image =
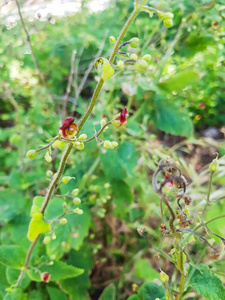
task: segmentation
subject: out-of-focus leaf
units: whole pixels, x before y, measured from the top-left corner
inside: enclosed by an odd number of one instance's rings
[[[164,300],[165,298],[165,292],[162,286],[160,286],[155,283],[150,282],[148,283],[144,283],[138,290],[138,291],[137,295],[133,295],[128,298],[128,300],[154,300],[157,298],[161,299],[159,300]]]
[[[199,77],[197,73],[193,71],[184,71],[186,72],[181,72],[176,74],[176,75],[165,80],[159,83],[158,86],[163,89],[172,92],[178,92],[183,89],[192,84],[197,82],[199,79]]]
[[[99,299],[102,300],[115,300],[116,298],[116,289],[114,284],[110,284],[112,285],[107,286],[103,291]]]
[[[155,111],[154,114],[154,122],[157,128],[161,129],[161,130],[174,135],[179,135],[188,137],[192,136],[193,132],[193,125],[187,111],[184,109],[172,103],[168,103],[168,101],[164,98],[162,96],[156,95],[154,102]]]
[[[26,251],[21,246],[15,245],[3,245],[1,246],[0,247],[0,263],[7,266],[18,269],[24,265],[25,258],[26,254]]]
[[[147,280],[152,280],[156,278],[159,278],[159,273],[151,267],[148,261],[144,259],[139,259],[135,265],[134,268],[135,276],[139,278],[141,278]]]

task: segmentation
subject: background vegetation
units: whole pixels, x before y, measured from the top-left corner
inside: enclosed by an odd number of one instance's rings
[[[225,7],[222,0],[210,5],[205,1],[190,0],[186,1],[151,1],[150,5],[167,12],[174,12],[174,26],[167,30],[156,16],[151,18],[144,12],[135,20],[126,36],[126,41],[135,36],[140,37],[141,45],[136,51],[138,57],[150,52],[152,59],[148,72],[141,74],[131,69],[116,74],[107,82],[91,117],[82,130],[90,138],[100,127],[99,122],[104,114],[110,119],[126,105],[130,115],[127,125],[118,129],[111,128],[104,133],[104,138],[119,142],[118,149],[106,150],[94,141],[87,144],[85,151],[72,153],[64,174],[77,178],[60,187],[60,195],[66,194],[79,187],[83,215],[68,215],[68,223],[63,226],[58,224],[55,229],[56,239],[47,244],[39,243],[31,264],[44,271],[46,262],[54,261],[62,263],[52,282],[46,284],[37,278],[37,273],[31,271],[26,277],[15,299],[106,299],[126,299],[134,293],[136,287],[153,280],[158,283],[160,268],[172,278],[172,287],[175,291],[179,273],[174,270],[174,265],[146,244],[145,240],[137,234],[136,228],[145,227],[152,244],[157,245],[168,254],[173,247],[170,237],[163,238],[159,230],[161,221],[158,195],[153,190],[151,180],[156,167],[155,162],[168,155],[179,162],[181,168],[189,183],[188,189],[193,201],[189,211],[197,226],[205,201],[209,181],[208,165],[214,157],[213,153],[217,151],[221,157],[219,170],[214,177],[210,208],[207,213],[207,220],[220,215],[225,205],[224,141],[225,101],[224,95],[225,85],[224,65],[225,61]],[[59,163],[60,150],[54,153],[52,162],[48,164],[41,153],[35,160],[29,161],[24,154],[30,149],[36,149],[57,134],[61,121],[61,115],[71,64],[72,51],[77,50],[74,79],[69,99],[68,115],[73,109],[72,102],[76,101],[75,119],[79,119],[86,110],[100,73],[93,67],[80,93],[76,91],[86,71],[101,47],[103,52],[98,56],[109,57],[111,50],[108,37],[114,34],[116,38],[133,8],[133,1],[110,1],[108,8],[98,13],[90,13],[86,6],[88,1],[84,1],[81,10],[73,16],[58,18],[53,16],[25,18],[36,58],[53,99],[41,82],[33,62],[28,44],[19,20],[11,22],[5,17],[1,17],[0,52],[0,113],[0,144],[0,179],[1,183],[0,194],[1,245],[20,245],[25,251],[31,242],[26,238],[33,198],[38,195],[44,196],[49,183],[48,170],[55,172]],[[210,250],[196,238],[188,246],[192,267],[198,264],[206,265],[225,283],[224,270],[225,266],[224,251],[219,238],[210,236],[199,230],[213,245],[221,251],[220,260],[213,262],[210,258]],[[11,296],[9,286],[15,284],[21,264],[14,266],[1,259],[0,274],[0,296],[8,300]],[[51,219],[62,213],[64,200],[70,207],[71,199],[54,197],[47,210],[47,218]],[[219,293],[208,296],[197,289],[191,279],[186,299],[222,299]],[[225,226],[222,218],[210,223],[210,229],[219,235],[224,235]],[[76,277],[68,278],[67,264],[84,269],[84,274]]]

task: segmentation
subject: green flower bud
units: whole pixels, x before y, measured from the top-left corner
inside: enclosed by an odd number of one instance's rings
[[[70,180],[74,178],[75,177],[65,176],[62,178],[62,183],[65,184],[67,184]]]
[[[139,57],[135,54],[131,54],[130,57],[130,59],[137,60],[138,58]]]
[[[82,141],[80,144],[76,146],[76,149],[81,150],[85,149],[84,148],[84,143]]]
[[[122,70],[124,70],[124,62],[121,60],[120,60],[117,62],[117,66]]]
[[[148,63],[151,59],[151,55],[149,54],[147,54],[143,56],[142,59],[146,61]]]
[[[110,36],[109,39],[111,46],[114,46],[116,43],[116,38],[114,36]]]
[[[169,277],[165,272],[161,271],[160,274],[160,279],[162,283],[165,283],[169,281]]]
[[[118,143],[114,141],[112,142],[111,143],[111,149],[112,149],[118,146]]]
[[[65,225],[67,223],[67,219],[66,218],[62,218],[60,221],[61,226],[62,225]]]
[[[52,157],[50,156],[49,151],[47,151],[44,158],[45,158],[45,159],[49,164],[52,160]]]
[[[104,188],[108,189],[110,187],[110,183],[105,183],[104,186]]]
[[[104,81],[106,81],[113,76],[114,72],[114,69],[113,68],[107,60],[105,60],[103,64],[102,71],[102,77]]]
[[[64,201],[62,205],[64,210],[66,209],[67,205],[66,201],[65,203]]]
[[[50,170],[49,169],[46,173],[47,177],[52,177],[53,176],[53,172]]]
[[[101,126],[101,129],[106,123],[106,119],[102,119],[100,122]]]
[[[16,143],[21,139],[19,135],[17,134],[15,134],[10,137],[10,142],[12,143]]]
[[[211,163],[209,166],[209,170],[212,172],[214,172],[218,171],[219,165],[218,160],[216,157]]]
[[[51,239],[51,237],[50,236],[46,236],[43,241],[44,244],[46,244],[50,243]]]
[[[53,232],[52,236],[52,240],[55,240],[56,238],[56,236]]]
[[[173,26],[173,19],[164,19],[163,22],[166,27],[169,28]]]
[[[87,139],[87,135],[85,134],[81,134],[78,139],[80,141],[86,140]]]
[[[77,212],[81,209],[77,208],[72,211],[75,213],[79,213]]]
[[[82,215],[83,214],[83,210],[81,209],[79,209],[77,213],[80,215]]]
[[[139,45],[139,38],[135,37],[136,38],[132,38],[130,41],[129,45],[133,48],[137,48]]]
[[[135,68],[138,72],[143,73],[148,69],[148,63],[144,60],[140,60],[136,62],[135,67]]]
[[[38,151],[34,150],[29,150],[26,154],[26,156],[27,158],[32,160],[33,159],[37,157],[38,155]]]
[[[73,195],[71,196],[77,196],[79,193],[79,189],[77,188],[73,190],[71,194]]]
[[[58,140],[56,140],[52,145],[53,148],[57,148],[62,149],[65,147],[65,142]]]
[[[105,149],[110,149],[111,147],[111,142],[108,140],[104,141],[104,144],[103,145]]]
[[[81,202],[80,198],[77,197],[73,199],[73,202],[75,205],[79,205]]]

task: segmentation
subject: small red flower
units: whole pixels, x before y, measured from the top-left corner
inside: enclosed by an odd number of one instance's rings
[[[48,283],[50,280],[51,274],[46,272],[42,272],[44,273],[41,273],[41,280],[45,282],[46,283]]]
[[[125,105],[124,108],[120,114],[120,115],[114,120],[119,122],[117,122],[118,124],[117,126],[119,127],[126,123],[127,122],[127,118],[129,115],[127,109],[127,108]]]
[[[70,117],[63,121],[63,123],[61,127],[59,128],[62,132],[63,137],[68,138],[73,138],[78,130],[78,126],[74,122],[75,119],[72,117]]]
[[[165,184],[165,185],[170,188],[173,186],[173,180],[170,181]],[[166,175],[164,176],[165,180],[169,179],[170,178]]]

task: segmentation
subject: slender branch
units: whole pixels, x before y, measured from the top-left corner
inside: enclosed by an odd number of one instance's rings
[[[99,137],[99,135],[103,132],[106,127],[112,123],[111,121],[110,121],[106,123],[94,136],[90,138],[83,141],[84,142],[88,142],[98,137]]]
[[[34,151],[38,151],[38,152],[48,148],[58,139],[58,134],[49,144],[43,147],[37,149]]]
[[[45,211],[53,193],[57,184],[57,183],[61,176],[64,170],[66,163],[68,157],[72,149],[73,145],[71,144],[69,144],[67,148],[63,154],[58,171],[57,172],[54,176],[51,182],[47,193],[45,197],[45,199],[42,205],[41,209],[41,213],[44,214]]]
[[[18,0],[15,0],[18,10],[18,11],[22,25],[22,26],[27,38],[27,42],[28,42],[30,48],[31,54],[35,67],[38,71],[41,82],[42,82],[46,89],[48,94],[52,101],[54,101],[54,99],[48,88],[48,87],[43,74],[39,66],[35,56],[34,53],[30,38],[30,36],[26,27],[21,11],[20,7],[19,2]]]
[[[76,50],[73,50],[71,58],[71,69],[70,71],[68,83],[67,87],[66,92],[63,98],[63,114],[62,119],[64,120],[66,116],[67,102],[68,104],[69,95],[71,91],[72,84],[74,73],[74,68],[75,60],[77,52]]]
[[[24,266],[17,280],[15,287],[18,287],[20,284],[25,274],[27,268],[28,268],[31,257],[31,256],[36,245],[40,237],[40,235],[38,235],[38,236],[31,244],[28,250]]]
[[[108,33],[108,30],[107,30],[99,48],[99,50],[95,56],[93,60],[90,64],[88,68],[84,74],[84,75],[78,87],[77,88],[74,101],[73,102],[72,110],[71,115],[73,115],[75,110],[76,104],[79,96],[81,92],[82,91],[88,77],[93,67],[96,60],[101,54],[103,50]]]

